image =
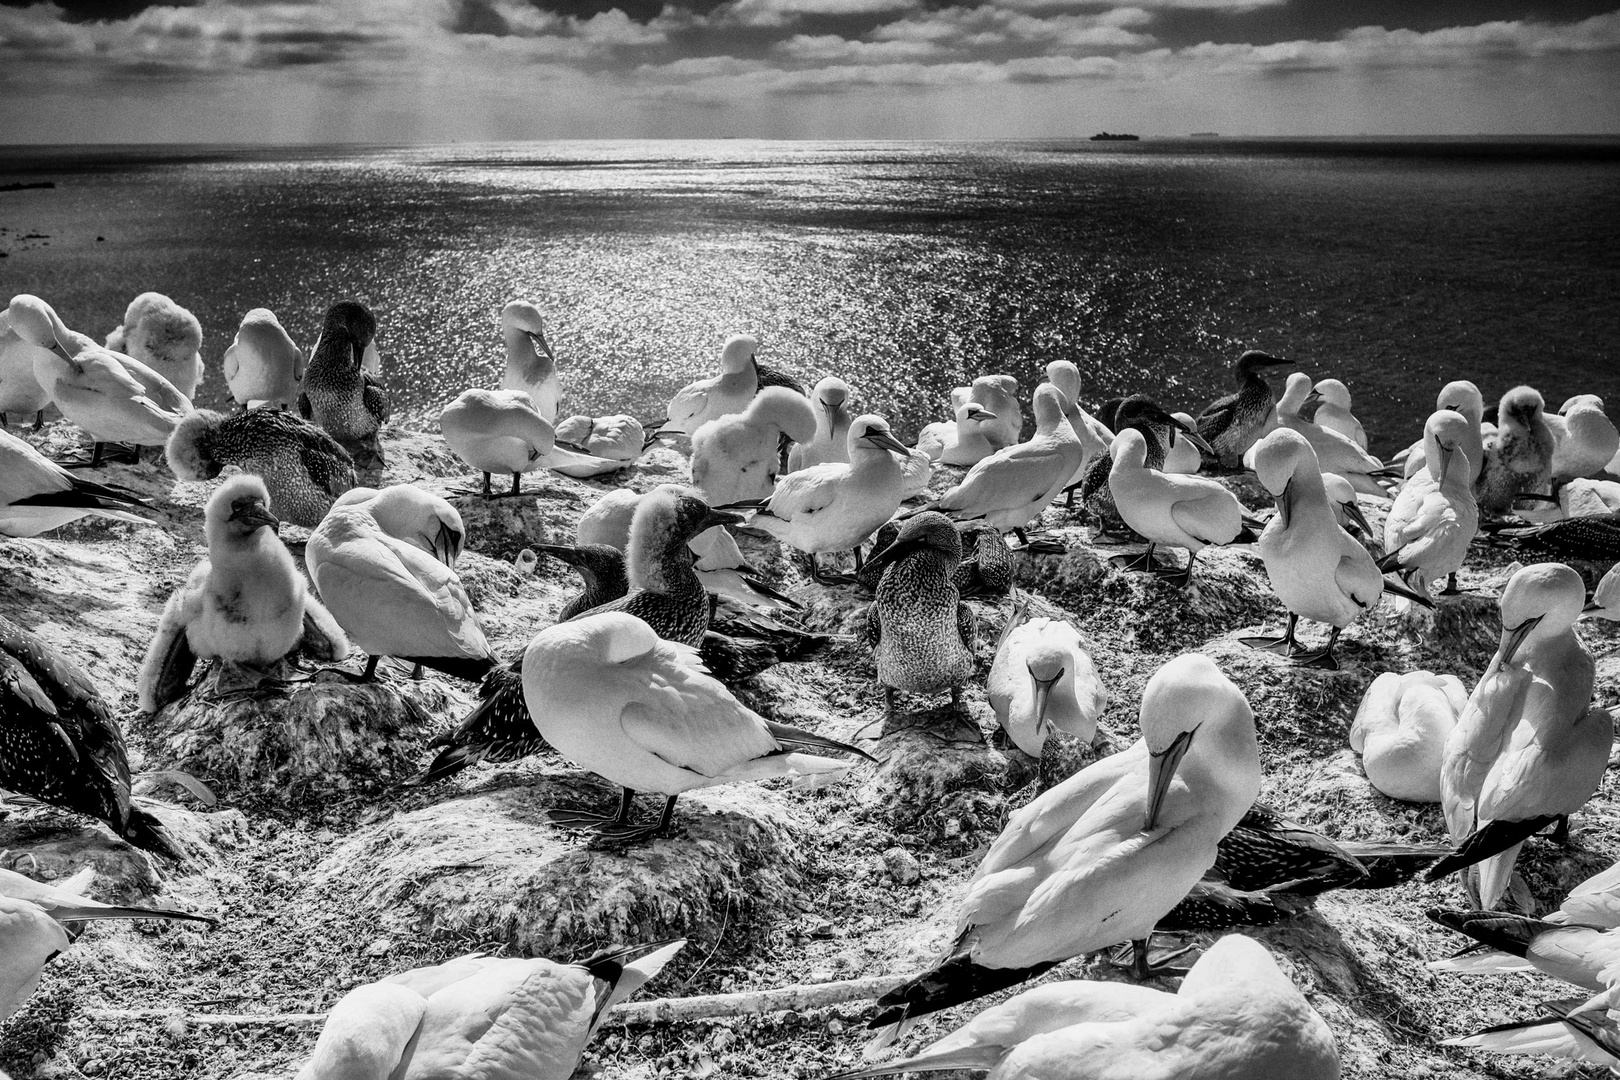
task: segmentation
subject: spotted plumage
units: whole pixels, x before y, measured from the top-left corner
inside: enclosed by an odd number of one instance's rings
[[[961,686],[974,672],[975,619],[970,608],[962,602],[954,578],[962,557],[961,538],[950,520],[938,512],[924,511],[906,520],[891,544],[871,557],[883,572],[867,615],[866,640],[873,650],[879,681],[884,686],[891,713],[894,692],[931,693],[949,688],[955,701]]]
[[[324,428],[351,454],[358,469],[381,468],[384,463],[378,440],[380,426],[390,413],[389,396],[376,379],[362,368],[366,351],[376,334],[376,321],[372,313],[357,301],[342,301],[330,307],[307,369],[298,403],[300,415]]]
[[[1500,530],[1497,535],[1514,540],[1527,551],[1550,553],[1560,559],[1574,558],[1610,562],[1620,561],[1620,512],[1567,519],[1537,526]]]
[[[956,525],[963,544],[963,558],[952,578],[962,597],[998,597],[1006,595],[1012,588],[1014,568],[1012,554],[999,530],[983,521],[968,521]]]
[[[181,480],[198,481],[212,479],[227,465],[261,477],[279,516],[301,527],[312,528],[320,522],[336,498],[356,485],[354,463],[349,453],[331,435],[314,425],[283,411],[261,408],[226,417],[211,410],[196,410],[183,418],[168,441],[167,456],[171,468]]]
[[[801,395],[806,395],[806,390],[802,383],[782,370],[768,365],[760,364],[755,358],[754,365],[759,389],[774,386],[784,387],[792,390]]]
[[[1209,443],[1222,464],[1230,468],[1240,467],[1242,455],[1264,432],[1276,403],[1276,398],[1269,384],[1259,372],[1264,368],[1284,365],[1288,361],[1254,350],[1248,350],[1234,363],[1233,372],[1238,384],[1237,391],[1213,401],[1196,419],[1198,433]]]
[[[567,621],[582,613],[625,596],[630,589],[623,553],[608,544],[584,544],[571,547],[558,545],[543,545],[536,548],[537,553],[551,556],[573,567],[584,581],[585,589],[565,605],[557,617],[559,622]]]
[[[32,633],[0,615],[0,787],[103,820],[120,835],[139,847],[174,858],[184,857],[157,819],[131,804],[129,766],[122,732],[88,674]]]

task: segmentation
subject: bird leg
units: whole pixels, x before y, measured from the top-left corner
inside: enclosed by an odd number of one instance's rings
[[[1444,589],[1440,591],[1439,596],[1448,596],[1463,595],[1463,590],[1458,589],[1456,572],[1452,572],[1448,576],[1446,585]]]
[[[1175,580],[1177,587],[1184,589],[1190,586],[1194,564],[1196,560],[1196,552],[1189,551],[1188,563],[1184,571],[1178,572],[1172,567],[1163,567],[1152,571],[1163,580]]]
[[[803,557],[806,569],[812,579],[819,584],[830,587],[850,584],[853,579],[846,575],[837,575],[824,572],[820,566],[815,553],[804,553]]]
[[[485,471],[482,475],[482,486],[481,493],[483,498],[487,500],[492,498],[491,483],[491,473]]]
[[[667,836],[672,822],[677,796],[669,795],[657,824],[650,825],[633,826],[626,823],[615,822],[601,826],[596,831],[602,839],[617,843],[626,843],[656,836]]]
[[[1160,955],[1158,964],[1151,962],[1151,937],[1132,940],[1128,946],[1122,946],[1111,955],[1108,962],[1111,966],[1128,971],[1137,981],[1145,981],[1151,978],[1187,974],[1188,968],[1168,966],[1170,962],[1193,951],[1193,946],[1189,945]],[[1122,958],[1127,947],[1131,953],[1131,959],[1128,963]]]
[[[93,446],[92,456],[89,465],[92,469],[100,467],[104,451],[104,444],[100,441],[96,441]]]
[[[1569,815],[1565,814],[1558,816],[1549,837],[1552,842],[1567,847],[1570,839]]]
[[[1157,572],[1165,568],[1153,560],[1154,543],[1150,541],[1146,547],[1145,551],[1136,556],[1119,555],[1112,557],[1111,562],[1118,568],[1127,572]]]
[[[31,430],[36,433],[43,429],[45,421],[45,411],[42,409],[37,412],[35,422]]]
[[[521,473],[514,472],[512,487],[509,493],[509,497],[518,497],[521,493]]]
[[[858,542],[852,550],[855,571],[858,575],[864,564],[861,546]]]
[[[885,700],[885,712],[886,720],[893,721],[895,716],[896,690],[892,687],[884,686]]]
[[[1022,545],[1026,547],[1029,545],[1029,539],[1024,529],[1020,527],[1015,527],[1012,531]]]
[[[1290,613],[1285,634],[1279,637],[1256,636],[1238,638],[1239,642],[1249,647],[1286,656],[1292,656],[1299,651],[1295,637],[1295,633],[1298,615]]]
[[[1340,666],[1333,654],[1333,649],[1342,629],[1334,626],[1327,643],[1323,649],[1313,653],[1307,652],[1300,652],[1291,656],[1292,662],[1299,666],[1316,668],[1326,670],[1339,670]]]
[[[424,669],[422,663],[415,663],[410,677],[414,681],[420,681],[423,675]]]
[[[960,707],[961,701],[961,687],[953,685],[950,689],[951,704],[953,708]]]
[[[628,824],[635,792],[627,788],[621,789],[617,811],[612,815],[583,810],[552,809],[547,815],[552,823],[567,829],[588,829],[613,826],[624,826]]]

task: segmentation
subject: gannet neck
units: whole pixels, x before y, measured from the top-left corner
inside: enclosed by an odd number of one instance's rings
[[[1133,427],[1124,430],[1119,433],[1111,449],[1113,462],[1110,474],[1133,470],[1140,470],[1146,468],[1148,453],[1146,437],[1141,430]]]
[[[1062,426],[1067,426],[1068,422],[1065,412],[1069,399],[1051,382],[1038,387],[1034,395],[1033,410],[1036,422],[1037,435],[1051,435],[1057,433]]]
[[[1045,368],[1048,381],[1060,390],[1071,405],[1077,408],[1082,384],[1078,367],[1072,361],[1060,360],[1049,363]]]
[[[738,375],[752,368],[759,346],[757,339],[748,335],[736,335],[729,339],[723,347],[720,362],[722,375]]]
[[[1284,393],[1275,406],[1279,415],[1298,419],[1299,412],[1312,390],[1312,385],[1309,375],[1302,372],[1295,372],[1288,377]]]

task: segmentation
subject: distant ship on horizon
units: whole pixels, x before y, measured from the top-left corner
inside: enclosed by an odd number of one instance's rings
[[[1090,141],[1139,141],[1139,136],[1132,134],[1126,134],[1122,133],[1112,134],[1105,131],[1090,137]]]
[[[1194,138],[1215,138],[1219,137],[1219,132],[1192,132],[1189,137]]]

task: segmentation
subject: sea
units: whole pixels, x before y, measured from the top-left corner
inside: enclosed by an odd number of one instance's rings
[[[1231,387],[1230,364],[1248,347],[1278,354],[1315,378],[1342,378],[1378,452],[1389,453],[1415,439],[1441,385],[1465,377],[1491,400],[1522,382],[1538,387],[1554,410],[1574,393],[1598,393],[1620,417],[1620,139],[1246,139],[1221,137],[1120,142],[920,142],[600,141],[405,147],[110,146],[0,147],[0,298],[25,291],[47,298],[71,328],[102,337],[140,291],[163,291],[199,315],[210,374],[197,395],[202,406],[229,402],[217,365],[245,311],[268,306],[303,346],[313,342],[328,304],[355,297],[377,313],[385,379],[402,419],[428,424],[463,388],[497,385],[503,362],[498,313],[509,299],[529,298],[541,309],[565,378],[564,412],[658,416],[675,388],[714,371],[725,338],[745,331],[760,339],[759,359],[811,382],[830,374],[847,380],[862,410],[886,414],[904,436],[948,414],[948,390],[982,373],[1009,372],[1031,393],[1051,360],[1072,359],[1083,372],[1085,405],[1138,391],[1193,414]]]

